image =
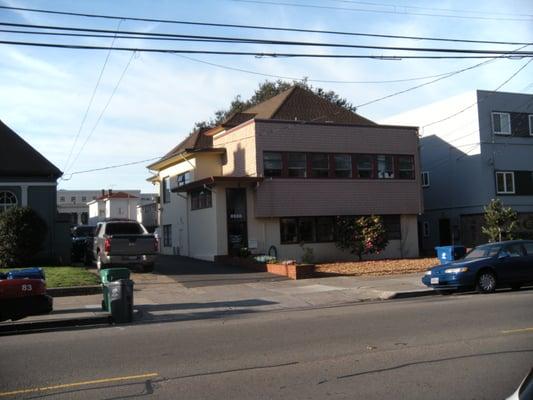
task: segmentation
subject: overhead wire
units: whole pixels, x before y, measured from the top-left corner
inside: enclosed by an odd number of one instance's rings
[[[519,45],[531,44],[527,43],[514,41],[497,41],[466,39],[448,38],[418,36],[396,35],[354,32],[312,29],[300,28],[278,27],[258,25],[233,24],[166,19],[135,17],[121,15],[121,16],[102,14],[82,13],[22,7],[4,6],[0,5],[0,9],[6,9],[16,11],[21,11],[54,15],[60,15],[102,19],[127,20],[141,22],[150,22],[168,24],[178,24],[192,26],[204,26],[224,28],[233,28],[255,30],[264,30],[289,32],[312,33],[347,36],[356,36],[395,39],[420,40],[486,44]]]

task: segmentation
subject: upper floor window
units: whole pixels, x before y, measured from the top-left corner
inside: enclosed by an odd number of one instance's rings
[[[86,196],[82,196],[82,198],[81,198],[83,202],[86,202],[87,199]]]
[[[169,203],[170,201],[170,179],[169,177],[165,177],[162,181],[162,190],[163,202],[165,203]]]
[[[71,202],[74,203],[76,202],[76,197],[74,196],[73,195],[70,199]]]
[[[529,127],[529,133],[532,137],[533,135],[533,114],[529,114],[531,115],[528,115]]]
[[[18,201],[17,200],[16,196],[11,192],[7,191],[3,191],[1,192],[0,193],[0,212],[6,211],[9,208],[17,206]]]
[[[368,178],[368,179],[373,177],[373,157],[370,155],[358,155],[357,158],[357,177],[360,178]]]
[[[60,202],[65,202],[65,196],[60,196]]]
[[[379,155],[377,157],[377,166],[378,178],[383,179],[390,179],[394,178],[394,169],[393,156]]]
[[[507,135],[511,135],[511,126],[510,115],[509,113],[493,112],[492,115],[492,119],[493,133],[498,134]]]
[[[398,159],[398,177],[401,179],[414,179],[414,160],[413,156],[399,156]]]
[[[318,153],[310,154],[311,170],[311,177],[329,177],[329,158],[328,154]]]
[[[178,187],[184,186],[192,181],[191,174],[190,170],[186,172],[181,174],[180,173],[177,177],[177,183]]]
[[[424,171],[421,173],[422,187],[429,187],[430,185],[430,175],[429,171]]]
[[[334,176],[341,178],[348,178],[352,177],[352,158],[350,155],[342,154],[334,155]]]
[[[206,189],[196,190],[198,191],[191,192],[191,210],[195,210],[207,208],[212,208],[212,195],[211,191]]]
[[[306,153],[288,153],[287,157],[288,163],[288,177],[306,177],[307,175],[306,171],[307,167],[306,162]]]
[[[263,164],[264,176],[270,177],[275,176],[281,176],[283,171],[283,165],[282,154],[279,152],[264,152],[263,157]]]
[[[514,172],[496,172],[496,176],[497,194],[514,194],[515,192]]]

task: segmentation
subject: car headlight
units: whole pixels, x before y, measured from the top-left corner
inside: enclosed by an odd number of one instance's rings
[[[461,273],[469,271],[467,267],[463,267],[461,268],[449,268],[444,270],[444,273]]]
[[[432,271],[431,270],[427,270],[425,273],[425,275],[431,275],[432,273]]]

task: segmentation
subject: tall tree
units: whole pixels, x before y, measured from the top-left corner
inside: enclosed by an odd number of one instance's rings
[[[492,199],[490,203],[484,208],[485,213],[484,218],[485,221],[481,231],[488,236],[489,242],[491,242],[514,239],[518,226],[518,222],[517,213],[509,207],[505,207],[500,199]]]
[[[266,80],[260,84],[250,99],[243,101],[241,95],[237,95],[232,101],[227,109],[223,109],[216,111],[213,117],[208,120],[196,122],[194,128],[195,131],[202,128],[207,128],[217,126],[233,114],[237,112],[241,112],[249,108],[273,97],[280,93],[289,89],[293,86],[298,86],[314,92],[317,95],[333,103],[350,111],[356,112],[356,107],[346,99],[341,97],[333,91],[327,91],[321,88],[315,88],[305,80],[289,82],[277,79],[276,81],[270,81]]]

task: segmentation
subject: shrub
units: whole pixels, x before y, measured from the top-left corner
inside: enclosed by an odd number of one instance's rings
[[[47,226],[45,221],[33,210],[29,208],[14,207],[0,213],[0,266],[6,267],[23,266],[29,262],[41,249],[47,233]]]
[[[385,230],[380,216],[363,216],[361,217],[337,217],[337,237],[336,244],[341,250],[349,249],[352,254],[356,254],[361,261],[364,254],[378,254],[387,247],[388,241]]]
[[[517,222],[518,220],[517,213],[509,207],[505,207],[500,199],[492,199],[490,203],[484,208],[485,213],[484,216],[484,224],[482,227],[482,232],[488,237],[489,242],[493,242],[505,240],[510,240],[514,239],[518,227]]]

